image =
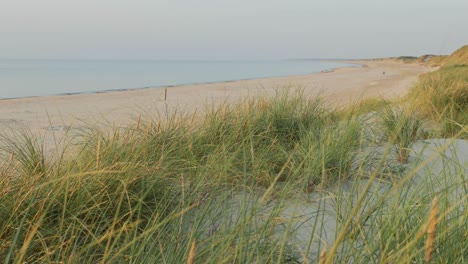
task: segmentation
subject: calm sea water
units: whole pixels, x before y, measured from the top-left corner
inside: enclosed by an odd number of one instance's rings
[[[294,75],[299,75],[319,72],[323,70],[341,67],[351,67],[356,65],[342,63],[334,61],[299,60],[265,61],[114,61],[82,60],[8,60],[2,59],[0,63],[0,99],[35,96],[82,93],[124,89],[132,89],[152,87],[213,82]]]

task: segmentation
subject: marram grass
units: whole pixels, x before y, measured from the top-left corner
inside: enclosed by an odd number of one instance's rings
[[[433,254],[435,249],[435,245],[438,217],[437,219],[439,209],[438,204],[438,197],[436,196],[432,202],[432,206],[429,217],[428,222],[427,237],[425,247],[426,245],[425,255],[425,259],[426,263],[431,263]]]
[[[410,92],[408,96],[408,102],[411,108],[415,109],[419,114],[436,121],[440,124],[440,136],[445,137],[451,137],[462,131],[461,137],[467,138],[468,134],[463,132],[468,126],[468,64],[462,64],[460,65],[453,65],[444,67],[437,71],[422,76],[420,80]]]
[[[78,135],[81,143],[59,160],[45,155],[42,141],[25,129],[14,137],[2,137],[3,158],[0,174],[0,260],[9,263],[317,263],[391,263],[424,262],[429,251],[432,263],[464,263],[467,253],[463,242],[467,228],[465,171],[462,164],[455,164],[456,170],[446,169],[437,190],[423,181],[415,185],[410,181],[421,171],[421,166],[411,167],[390,177],[382,177],[381,168],[387,161],[390,150],[380,154],[376,167],[369,169],[366,155],[358,155],[376,146],[364,131],[371,123],[364,123],[360,115],[343,115],[324,106],[321,100],[290,92],[275,97],[242,102],[236,105],[222,105],[200,116],[169,116],[167,120],[147,121],[141,119],[126,128],[104,129],[89,128]],[[434,220],[426,221],[431,199],[438,195],[437,236],[424,236],[434,225]],[[380,183],[387,187],[376,191]],[[332,222],[335,232],[330,231]]]

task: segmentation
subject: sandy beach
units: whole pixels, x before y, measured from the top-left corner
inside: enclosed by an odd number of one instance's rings
[[[436,69],[416,64],[406,64],[389,60],[374,61],[351,61],[355,63],[360,63],[363,67],[337,69],[331,72],[325,72],[307,75],[245,80],[214,83],[167,87],[167,98],[165,102],[165,87],[87,94],[63,95],[0,100],[0,123],[3,128],[9,125],[21,124],[35,131],[59,131],[84,121],[88,123],[103,122],[114,125],[123,125],[138,118],[141,113],[151,114],[176,109],[187,112],[200,111],[208,104],[223,102],[232,102],[242,99],[262,95],[272,95],[279,89],[294,88],[303,89],[306,94],[312,96],[320,93],[327,102],[333,105],[343,105],[359,99],[374,97],[379,97],[389,99],[404,95],[421,74],[431,71]]]

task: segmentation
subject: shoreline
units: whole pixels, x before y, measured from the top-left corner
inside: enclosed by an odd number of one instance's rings
[[[366,65],[361,63],[350,60],[343,60],[335,59],[337,60],[327,59],[305,59],[302,61],[328,61],[339,62],[345,64],[349,64],[349,66],[330,68],[324,69],[316,72],[312,72],[303,74],[285,75],[270,76],[264,77],[257,77],[236,79],[222,80],[202,82],[184,83],[173,84],[165,85],[153,85],[141,87],[122,88],[98,90],[94,91],[72,92],[67,92],[55,94],[14,97],[0,98],[0,101],[11,100],[25,99],[32,98],[51,97],[58,96],[68,96],[92,94],[103,94],[115,92],[120,92],[140,90],[149,89],[156,89],[178,87],[188,86],[195,85],[207,85],[221,83],[225,83],[241,81],[258,80],[274,78],[282,78],[298,76],[306,76],[314,74],[322,73],[326,73],[333,72],[338,69],[351,68],[358,68],[363,67]]]
[[[306,96],[321,96],[327,104],[338,106],[348,104],[356,100],[372,97],[380,97],[388,99],[404,95],[411,85],[420,75],[436,69],[416,64],[406,64],[390,60],[376,61],[355,60],[351,63],[362,65],[358,67],[335,68],[332,72],[323,72],[301,75],[251,79],[187,85],[154,87],[93,93],[84,93],[68,95],[41,96],[0,100],[0,124],[7,125],[19,123],[34,131],[45,132],[51,127],[69,127],[81,122],[113,124],[118,126],[126,124],[130,121],[138,119],[139,114],[157,116],[168,111],[172,112],[176,111],[186,113],[196,112],[205,109],[207,105],[238,102],[240,100],[262,96],[273,96],[278,89],[302,89]],[[167,89],[167,97],[165,101],[165,93]],[[382,70],[387,73],[382,76]]]

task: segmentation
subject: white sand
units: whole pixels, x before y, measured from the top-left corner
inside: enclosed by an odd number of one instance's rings
[[[220,102],[229,102],[262,94],[269,95],[274,94],[275,89],[283,89],[289,86],[303,88],[307,94],[312,95],[321,92],[327,101],[334,104],[345,104],[360,98],[374,97],[391,98],[403,95],[417,78],[421,74],[434,69],[414,64],[406,64],[387,60],[383,61],[360,61],[368,67],[338,69],[332,72],[305,75],[205,84],[179,86],[166,88],[168,92],[167,105],[169,109],[177,108],[184,111],[193,111],[197,109],[203,109],[207,103]],[[35,131],[58,130],[63,127],[77,124],[79,120],[84,120],[89,122],[106,120],[113,124],[122,125],[137,117],[141,112],[152,113],[159,111],[165,112],[164,88],[152,88],[146,89],[89,94],[38,97],[4,100],[0,100],[0,126],[13,123],[21,123]]]
[[[54,155],[59,152],[68,141],[66,135],[70,129],[72,137],[82,127],[101,124],[116,126],[125,126],[132,121],[136,121],[140,115],[154,119],[160,118],[158,113],[163,114],[176,110],[187,113],[203,111],[207,105],[215,103],[234,102],[242,99],[274,94],[278,90],[290,88],[295,89],[302,89],[307,96],[315,96],[319,94],[331,105],[344,105],[359,99],[374,97],[390,99],[404,95],[421,74],[431,71],[436,69],[415,64],[406,64],[389,60],[352,62],[366,65],[361,68],[343,68],[330,72],[305,75],[247,80],[206,84],[188,85],[173,87],[167,87],[167,98],[165,102],[165,87],[101,93],[36,97],[4,100],[0,100],[0,133],[5,134],[10,138],[15,138],[10,134],[21,125],[30,130],[36,135],[42,138],[47,155]]]
[[[310,242],[310,252],[309,257],[314,258],[319,254],[320,247],[333,245],[337,235],[336,232],[341,230],[342,220],[337,217],[341,215],[346,215],[352,208],[349,203],[355,204],[369,182],[367,178],[359,179],[353,178],[333,185],[324,190],[316,190],[308,194],[298,192],[296,196],[292,196],[288,199],[273,200],[272,202],[284,202],[282,212],[276,217],[280,222],[293,224],[278,225],[275,229],[275,233],[279,239],[283,238],[285,231],[292,232],[293,239],[288,240],[298,252],[305,253]],[[459,139],[430,139],[432,140],[417,141],[412,147],[410,158],[411,163],[406,165],[406,172],[403,177],[418,167],[416,174],[412,178],[400,187],[405,192],[404,197],[418,201],[424,201],[424,197],[431,190],[436,193],[443,189],[450,188],[450,193],[446,193],[448,199],[456,203],[462,195],[466,187],[461,184],[463,175],[468,175],[468,141]],[[240,212],[239,208],[256,205],[263,193],[241,193],[226,202],[227,206],[222,207],[221,211],[208,217],[205,228],[209,230],[211,226],[228,226],[237,219]],[[386,195],[396,184],[389,178],[378,179],[372,182],[370,189],[368,190],[364,208],[368,211],[370,206],[377,204],[382,195]],[[390,195],[383,207],[391,207],[387,210],[393,213],[395,200],[402,199],[397,195]],[[260,215],[253,223],[261,226],[266,219]],[[356,244],[350,245],[345,242],[342,247],[351,246],[355,248]],[[219,218],[224,219],[233,222],[220,222]],[[424,206],[430,207],[430,199]],[[397,162],[391,166],[400,166]],[[360,228],[372,228],[364,225]]]

